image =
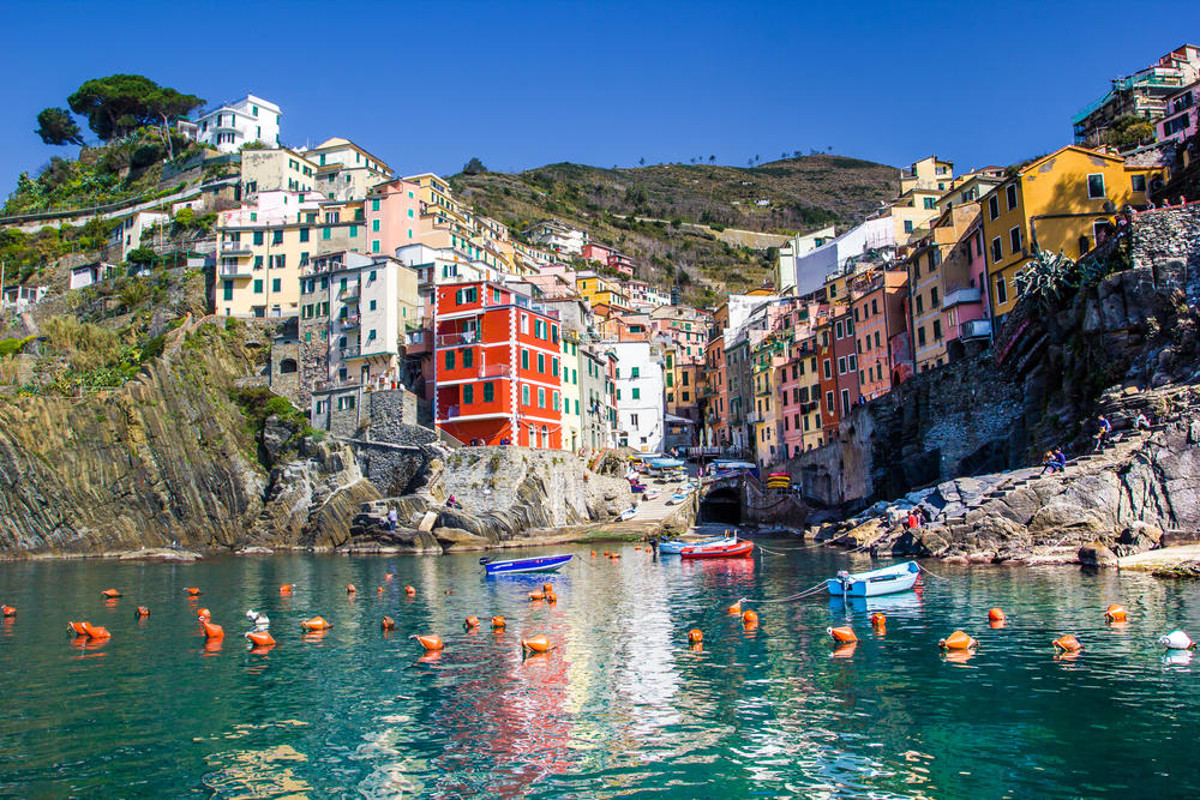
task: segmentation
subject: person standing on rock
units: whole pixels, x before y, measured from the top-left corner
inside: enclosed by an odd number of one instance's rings
[[[1111,423],[1107,419],[1105,415],[1101,414],[1098,418],[1097,422],[1098,428],[1095,437],[1095,451],[1098,452],[1102,450],[1112,429]]]
[[[389,531],[393,531],[397,528],[398,516],[397,512],[394,508],[390,508],[387,517],[388,523],[387,523]]]

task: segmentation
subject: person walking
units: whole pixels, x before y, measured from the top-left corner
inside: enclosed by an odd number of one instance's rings
[[[1100,414],[1097,420],[1097,431],[1094,437],[1095,441],[1094,451],[1098,452],[1103,449],[1112,430],[1112,426],[1104,414]]]

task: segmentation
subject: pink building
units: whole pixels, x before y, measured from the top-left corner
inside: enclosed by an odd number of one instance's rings
[[[372,255],[378,253],[394,256],[397,248],[417,243],[420,235],[419,224],[420,220],[419,187],[416,183],[398,179],[373,188],[364,202],[367,224],[369,251]]]
[[[986,260],[981,214],[976,214],[966,227],[965,232],[947,255],[942,264],[943,294],[942,308],[945,312],[946,341],[980,339],[990,335],[989,302],[987,295]]]
[[[1165,112],[1161,121],[1157,123],[1156,130],[1158,141],[1174,140],[1183,141],[1197,134],[1200,129],[1200,80],[1165,98]]]
[[[589,242],[583,246],[581,253],[583,259],[604,265],[608,265],[608,260],[614,251],[610,248],[595,242]]]

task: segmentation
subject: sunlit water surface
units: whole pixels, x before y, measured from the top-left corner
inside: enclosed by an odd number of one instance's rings
[[[618,561],[576,547],[577,560],[552,579],[559,599],[556,607],[526,599],[545,577],[485,579],[475,557],[371,558],[293,555],[220,559],[185,565],[79,561],[0,564],[0,601],[19,608],[0,628],[0,795],[25,797],[380,797],[413,796],[654,797],[841,796],[901,797],[1196,796],[1200,791],[1198,663],[1165,661],[1154,639],[1177,625],[1200,637],[1200,586],[1108,571],[1084,575],[1074,568],[959,568],[935,564],[917,593],[850,608],[824,598],[756,606],[761,624],[749,631],[725,609],[737,597],[783,598],[847,566],[867,569],[869,561],[802,549],[792,540],[770,540],[776,553],[749,560],[686,563],[621,546]],[[247,607],[267,611],[278,646],[266,653],[252,653],[242,638]],[[958,627],[981,640],[979,653],[965,662],[942,657],[935,642]],[[113,638],[98,646],[78,645],[64,630],[69,618],[109,627]],[[194,617],[201,605],[229,632],[222,646],[207,649]],[[824,630],[849,622],[864,639],[852,651],[835,650]],[[1076,659],[1056,660],[1050,641],[1070,631],[1088,648]],[[546,634],[557,649],[522,660],[518,638]],[[413,633],[438,633],[447,644],[439,658],[424,659]],[[1102,609],[1118,600],[1130,609],[1131,625],[1106,627]],[[317,613],[335,624],[324,636],[302,635],[299,621]],[[1008,626],[992,630],[985,619],[990,605],[1008,611]],[[886,636],[873,635],[867,617],[878,609],[888,616]],[[508,630],[494,634],[485,621],[496,613],[508,617]],[[686,631],[703,630],[703,650],[689,648]],[[464,631],[461,621],[470,614],[485,620],[481,630]],[[118,587],[124,597],[106,604],[99,592]],[[380,631],[384,614],[397,620],[394,634]],[[283,583],[299,584],[293,597],[280,597]],[[149,606],[151,616],[137,621],[135,606]],[[200,598],[188,598],[187,585],[204,589]]]

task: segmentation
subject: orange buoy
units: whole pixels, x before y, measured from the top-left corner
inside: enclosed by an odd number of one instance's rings
[[[377,594],[381,595],[384,593],[384,589],[382,586],[378,586],[380,587],[377,587]]]
[[[521,639],[522,649],[537,653],[544,653],[553,648],[548,638],[544,634],[532,637]]]
[[[223,639],[224,635],[223,628],[206,620],[203,620],[202,624],[206,638],[209,639]]]
[[[315,616],[311,618],[301,620],[301,625],[304,630],[326,630],[332,628],[332,624],[320,616]]]
[[[211,614],[208,608],[200,608],[197,612],[198,619],[202,621],[206,620],[211,619]]]
[[[385,575],[385,582],[390,583],[393,581],[394,575],[393,573],[388,573],[386,574]]]
[[[727,610],[729,614],[734,615],[739,615],[742,613],[741,600],[729,606]]]
[[[595,550],[591,550],[590,553],[590,555],[593,559],[597,555]]]
[[[346,592],[349,594],[353,594],[357,592],[357,587],[353,584],[348,584],[346,587]]]
[[[86,622],[80,622],[68,621],[68,631],[80,636],[86,636]]]
[[[742,616],[742,620],[745,627],[753,627],[757,626],[759,620],[756,612],[752,610],[746,610]]]
[[[411,596],[416,596],[416,591],[414,587],[410,585],[406,585],[404,590],[406,595]]]
[[[422,636],[424,635],[414,635],[409,638],[414,638],[428,651],[439,651],[445,648],[442,641],[438,636],[434,635]]]
[[[389,616],[384,616],[381,622],[381,626],[384,631],[390,631],[395,629],[395,620]]]
[[[851,626],[835,627],[827,628],[826,632],[836,641],[840,643],[855,643],[859,641]]]
[[[1006,621],[1006,615],[1004,611],[997,607],[989,609],[988,616],[990,622],[1002,622]]]
[[[886,627],[886,616],[882,613],[876,612],[871,615],[869,619],[873,627],[878,629]]]
[[[1127,611],[1121,604],[1110,604],[1104,614],[1106,622],[1113,623],[1123,623],[1127,622]]]
[[[295,588],[295,584],[286,584],[280,586],[280,594],[283,596],[291,595]]]
[[[1053,646],[1058,650],[1070,653],[1079,652],[1085,649],[1074,635],[1067,634],[1053,641]]]
[[[138,606],[135,612],[135,616],[139,618],[143,617],[148,616],[150,612],[148,608],[144,606]]]
[[[938,641],[939,648],[950,650],[966,650],[978,647],[978,642],[971,637],[960,630],[956,630],[949,636]]]
[[[557,604],[557,595],[553,592],[546,592],[545,597],[546,601],[550,604]]]
[[[690,644],[700,644],[703,640],[703,633],[698,629],[693,628],[688,633],[688,639]]]
[[[185,591],[192,596],[196,596],[202,594],[201,590],[197,587],[185,587]]]
[[[505,617],[501,616],[494,616],[491,620],[491,625],[493,629],[498,630],[504,629],[506,626],[506,621]]]
[[[448,589],[447,588],[444,592],[445,595],[450,595],[452,594],[452,590]]]
[[[541,601],[545,599],[545,594],[540,591],[533,591],[528,594],[529,600],[534,602]]]
[[[464,621],[464,628],[470,629],[473,628],[477,628],[480,624],[480,619],[476,616],[472,615],[467,617]]]
[[[111,599],[120,597],[121,593],[115,589],[111,588],[102,591],[101,594],[105,597]]]
[[[103,627],[91,625],[88,621],[82,623],[84,633],[91,639],[106,639],[111,637],[111,635],[107,629]]]
[[[251,643],[257,647],[268,647],[273,646],[277,643],[268,631],[251,631],[244,634],[245,638],[249,639]]]
[[[0,612],[2,612],[4,617],[12,617],[16,615],[17,611],[15,607],[4,605],[0,607]]]
[[[542,591],[548,595],[553,592],[553,586],[551,583],[547,582],[542,584]]]

